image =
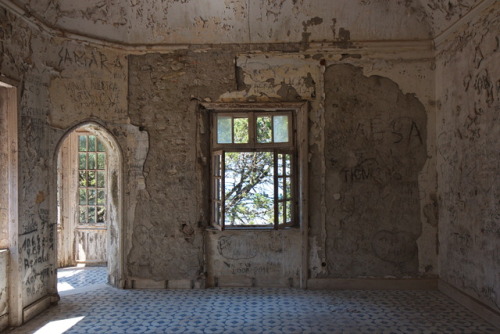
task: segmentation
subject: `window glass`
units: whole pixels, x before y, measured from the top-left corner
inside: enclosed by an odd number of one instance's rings
[[[96,190],[94,189],[88,189],[88,205],[91,206],[96,205]]]
[[[212,221],[215,226],[222,228],[229,227],[243,227],[257,226],[278,228],[279,224],[293,225],[293,206],[295,202],[293,188],[296,181],[292,168],[295,149],[291,128],[293,121],[292,112],[252,111],[213,113],[214,127],[212,134],[212,166],[211,179]]]
[[[259,143],[271,143],[272,141],[272,118],[269,116],[258,116],[257,119],[256,123],[257,141]]]
[[[87,223],[87,210],[86,206],[82,206],[84,207],[80,207],[79,212],[79,220],[80,224],[84,224]]]
[[[104,205],[105,203],[105,191],[103,190],[99,190],[98,193],[97,204],[100,205]]]
[[[217,143],[232,143],[232,117],[221,116],[217,116]]]
[[[105,152],[105,147],[103,143],[98,139],[97,140],[97,151],[100,152]]]
[[[96,169],[96,154],[94,153],[88,153],[88,169]]]
[[[105,186],[105,173],[102,171],[98,171],[97,174],[97,188],[104,188]]]
[[[248,143],[249,139],[249,124],[248,119],[247,117],[243,118],[237,117],[239,118],[234,118],[233,123],[234,121],[234,143]]]
[[[78,148],[80,152],[84,152],[87,151],[87,136],[79,136],[79,144]]]
[[[292,157],[291,154],[286,154],[285,157],[285,168],[284,175],[290,176],[291,174],[291,161]]]
[[[98,153],[97,156],[97,169],[102,170],[106,169],[105,168],[106,162],[106,154],[104,153]]]
[[[273,152],[226,152],[225,157],[225,224],[234,226],[241,225],[274,225],[274,203]]]
[[[96,216],[95,218],[96,212],[96,207],[94,206],[89,206],[88,209],[88,224],[95,224],[96,222]]]
[[[79,169],[83,170],[87,169],[87,154],[85,153],[79,153]]]
[[[86,187],[87,185],[87,175],[86,171],[79,171],[79,186],[82,187]]]
[[[96,137],[94,136],[88,136],[88,151],[91,152],[95,152],[96,150]]]
[[[101,206],[99,207],[97,207],[97,223],[104,223],[105,212],[105,208]]]
[[[106,191],[106,154],[103,143],[95,136],[91,135],[80,135],[78,138],[79,151],[78,156],[78,165],[79,169],[78,174],[79,217],[79,224],[91,224],[104,223],[105,217]]]
[[[288,118],[290,118],[286,115],[281,115],[277,116],[273,116],[273,126],[274,142],[279,143],[284,143],[289,141],[289,135],[288,131],[289,127],[289,122]]]
[[[87,203],[87,196],[86,189],[79,189],[79,204],[82,205],[86,205]]]

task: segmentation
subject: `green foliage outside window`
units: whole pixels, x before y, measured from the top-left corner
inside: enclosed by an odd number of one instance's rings
[[[78,138],[78,179],[79,223],[92,225],[97,224],[104,224],[106,211],[105,207],[106,171],[106,157],[105,146],[96,136],[90,135],[80,135]]]

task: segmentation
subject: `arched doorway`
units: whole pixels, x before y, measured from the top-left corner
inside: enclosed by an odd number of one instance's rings
[[[57,181],[58,247],[57,264],[58,268],[78,265],[93,266],[99,265],[107,267],[108,275],[108,283],[118,287],[122,273],[122,258],[121,239],[122,223],[121,192],[122,156],[121,151],[114,137],[100,125],[89,121],[70,130],[59,143],[57,153]]]

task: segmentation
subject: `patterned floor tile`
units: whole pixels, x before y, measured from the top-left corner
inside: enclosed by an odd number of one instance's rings
[[[396,333],[417,333],[421,334],[440,333],[471,333],[480,334],[485,333],[496,334],[500,331],[437,291],[318,291],[291,289],[235,288],[196,290],[119,290],[106,285],[106,268],[67,268],[59,271],[59,283],[67,283],[73,287],[73,293],[62,297],[59,303],[25,325],[9,332],[9,334],[34,333],[51,325],[50,334],[62,333],[51,329],[58,321],[70,321],[72,325],[65,333],[71,334],[90,333],[197,333],[260,334],[327,333],[331,334]]]

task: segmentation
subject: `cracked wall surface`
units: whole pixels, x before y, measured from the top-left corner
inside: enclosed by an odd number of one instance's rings
[[[190,99],[199,97],[216,99],[219,95],[235,87],[234,55],[231,51],[219,50],[180,51],[164,55],[155,54],[130,57],[130,85],[129,89],[131,121],[148,132],[150,139],[149,152],[144,166],[145,188],[137,205],[132,242],[127,262],[130,277],[149,278],[160,280],[195,280],[203,276],[203,229],[206,225],[206,214],[201,209],[204,197],[200,194],[198,184],[203,182],[197,166],[197,115]]]
[[[55,258],[57,221],[56,194],[56,151],[58,143],[71,128],[84,122],[96,122],[111,133],[119,144],[126,172],[124,179],[126,183],[132,185],[131,196],[127,198],[127,208],[133,213],[136,184],[140,183],[144,157],[142,152],[147,152],[147,140],[138,128],[131,124],[127,111],[127,59],[125,54],[105,49],[92,47],[66,39],[54,38],[37,30],[9,12],[2,10],[1,40],[2,58],[0,69],[1,74],[16,84],[19,91],[19,221],[19,266],[22,288],[22,305],[26,306],[56,292],[56,265]],[[110,275],[117,278],[121,261],[116,254],[110,261]]]
[[[458,32],[439,47],[438,60],[438,88],[439,106],[437,127],[439,198],[440,276],[445,281],[472,295],[496,310],[500,309],[500,223],[499,208],[500,188],[499,142],[500,134],[499,118],[500,104],[500,43],[498,33],[500,29],[500,5],[497,3],[479,17]]]
[[[0,76],[18,83],[20,114],[19,247],[24,307],[55,292],[56,174],[55,156],[58,144],[67,132],[84,122],[96,122],[114,138],[122,156],[123,218],[113,228],[114,244],[123,244],[112,249],[110,274],[125,287],[137,287],[134,282],[159,287],[202,287],[208,285],[298,286],[303,274],[312,279],[361,278],[435,278],[438,273],[449,282],[493,307],[498,307],[498,183],[494,177],[498,172],[498,55],[498,4],[440,46],[437,64],[430,43],[419,43],[464,16],[478,1],[450,1],[446,8],[434,1],[397,1],[307,2],[299,0],[263,2],[256,7],[254,1],[207,2],[204,9],[194,1],[130,1],[127,8],[117,1],[61,2],[20,0],[15,3],[52,26],[127,43],[187,43],[191,46],[165,48],[160,52],[145,48],[132,51],[51,34],[0,6]],[[210,221],[208,171],[210,159],[207,114],[199,105],[203,102],[308,102],[308,235],[302,235],[300,228],[278,231],[207,231]],[[417,40],[404,48],[398,44],[370,46],[356,45],[355,40]],[[326,42],[312,49],[309,41]],[[438,102],[435,95],[436,74],[438,78]],[[436,23],[429,25],[429,14]]]
[[[53,27],[102,39],[133,44],[176,43],[259,43],[329,41],[342,41],[348,33],[353,40],[399,40],[426,39],[430,37],[431,29],[427,21],[426,12],[418,1],[333,1],[323,0],[314,2],[298,0],[262,1],[249,0],[201,1],[184,0],[146,1],[131,0],[126,2],[94,0],[82,2],[66,0],[56,2],[49,0],[17,0],[12,1],[26,12]]]
[[[326,260],[328,275],[333,277],[402,276],[415,276],[418,271],[418,250],[416,241],[421,233],[421,226],[418,175],[427,158],[426,135],[426,112],[424,106],[411,94],[403,95],[394,81],[378,76],[364,77],[360,68],[343,65],[334,65],[327,68],[325,75],[325,136],[326,192],[326,221],[327,227]]]

